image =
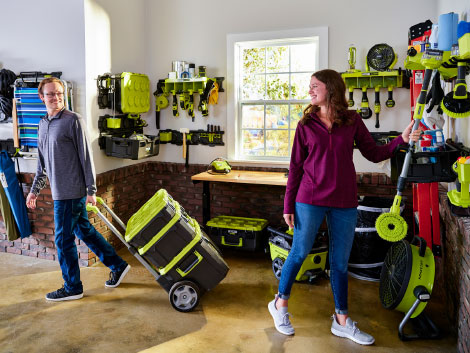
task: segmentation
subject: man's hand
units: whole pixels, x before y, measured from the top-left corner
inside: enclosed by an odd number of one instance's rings
[[[36,208],[36,204],[37,196],[35,194],[31,193],[29,193],[27,197],[26,202],[27,207],[31,209],[35,209]]]
[[[284,214],[283,217],[286,223],[290,229],[293,229],[294,227],[294,214]]]
[[[87,195],[86,204],[88,204],[90,203],[94,206],[96,206],[96,195]]]

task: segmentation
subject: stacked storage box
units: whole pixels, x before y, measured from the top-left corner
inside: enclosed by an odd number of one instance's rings
[[[201,292],[209,290],[216,286],[226,275],[228,271],[228,267],[217,248],[207,237],[200,227],[196,220],[192,219],[184,210],[165,190],[161,189],[136,212],[130,219],[126,228],[125,240],[136,248],[138,252],[161,275],[157,280],[164,289],[170,292],[175,283],[183,280],[195,283]]]

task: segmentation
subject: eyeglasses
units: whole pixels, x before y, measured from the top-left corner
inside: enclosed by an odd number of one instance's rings
[[[59,97],[63,96],[65,94],[62,92],[47,92],[49,93],[45,93],[44,95],[49,98],[52,98],[56,96]]]

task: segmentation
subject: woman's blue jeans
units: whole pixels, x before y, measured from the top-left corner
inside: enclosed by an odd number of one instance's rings
[[[86,197],[81,198],[66,200],[54,200],[55,241],[59,263],[64,281],[64,286],[67,292],[79,292],[84,290],[80,279],[80,275],[78,257],[75,241],[75,236],[84,242],[88,247],[92,251],[99,257],[103,264],[110,268],[113,272],[122,270],[128,264],[117,255],[114,249],[91,224],[88,219],[88,214],[86,210]]]
[[[295,208],[294,223],[294,234],[292,248],[283,266],[279,286],[279,297],[285,299],[289,298],[292,286],[302,264],[306,258],[313,246],[318,230],[326,216],[329,233],[329,247],[330,279],[335,305],[335,311],[339,314],[348,314],[348,262],[354,237],[357,218],[357,208],[341,208],[316,206],[302,203],[296,203]]]

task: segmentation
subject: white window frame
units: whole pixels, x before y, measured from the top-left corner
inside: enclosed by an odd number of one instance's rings
[[[328,27],[325,26],[281,31],[259,32],[253,33],[231,34],[227,34],[227,78],[226,82],[227,98],[227,127],[226,131],[227,143],[227,156],[229,160],[235,162],[239,161],[258,164],[288,164],[288,157],[250,157],[242,156],[239,146],[241,118],[238,110],[239,92],[239,88],[237,85],[238,69],[236,66],[236,58],[239,54],[240,42],[259,41],[264,41],[281,42],[313,39],[318,40],[318,70],[324,69],[328,68]]]

